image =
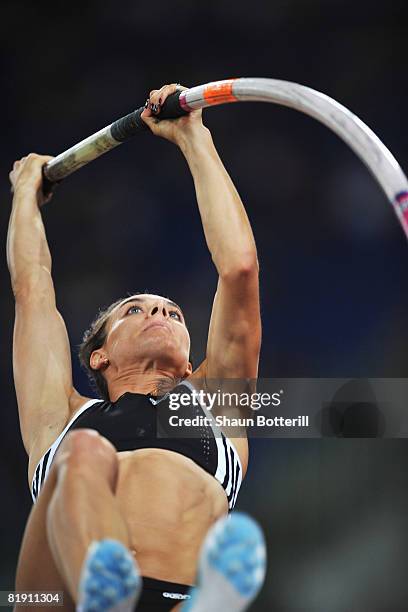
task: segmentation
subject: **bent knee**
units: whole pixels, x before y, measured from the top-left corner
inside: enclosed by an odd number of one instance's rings
[[[111,476],[116,476],[118,460],[116,450],[110,442],[93,429],[79,429],[68,433],[57,452],[55,462],[58,470],[63,465],[65,470],[74,471],[87,471],[91,470],[95,473],[107,472]]]
[[[109,440],[98,433],[96,430],[88,428],[80,428],[82,429],[77,429],[70,432],[66,435],[61,445],[61,449],[64,445],[71,447],[76,451],[79,452],[83,450],[88,451],[92,450],[107,453],[112,455],[116,455],[116,450]]]

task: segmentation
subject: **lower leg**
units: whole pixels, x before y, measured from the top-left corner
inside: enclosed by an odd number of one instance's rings
[[[127,547],[129,543],[127,528],[114,495],[117,477],[117,462],[115,449],[96,433],[89,430],[80,430],[72,433],[64,448],[60,450],[57,484],[48,509],[47,524],[48,541],[58,568],[74,601],[78,599],[78,587],[82,568],[89,546],[92,542],[107,538],[118,540]]]

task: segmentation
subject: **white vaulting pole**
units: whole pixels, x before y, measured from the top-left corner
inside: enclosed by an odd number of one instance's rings
[[[359,118],[346,108],[331,98],[310,88],[291,82],[266,78],[239,78],[219,81],[197,86],[174,94],[167,99],[158,115],[159,119],[174,119],[197,109],[233,102],[267,102],[289,107],[313,117],[331,129],[353,150],[369,169],[382,188],[393,207],[407,237],[408,237],[408,181],[397,161],[376,135]],[[148,128],[140,116],[145,107],[141,107],[104,128],[57,156],[44,167],[45,189],[50,187],[84,165],[132,137],[139,131]]]

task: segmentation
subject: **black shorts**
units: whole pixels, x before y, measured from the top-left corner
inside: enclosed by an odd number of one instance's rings
[[[189,585],[180,584],[148,578],[143,578],[143,587],[141,596],[135,609],[138,612],[169,612],[178,604],[190,598],[188,593],[191,588]]]

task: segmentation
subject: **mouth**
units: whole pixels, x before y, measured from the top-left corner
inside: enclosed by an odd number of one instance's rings
[[[143,332],[156,327],[159,328],[163,328],[169,330],[169,326],[165,323],[155,322],[146,326],[143,330]]]

